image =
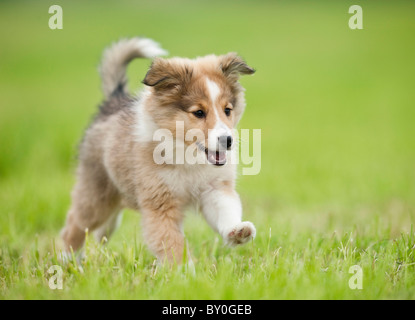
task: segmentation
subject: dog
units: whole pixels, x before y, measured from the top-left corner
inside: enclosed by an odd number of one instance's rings
[[[105,99],[84,135],[79,147],[79,157],[75,183],[71,195],[71,204],[62,233],[65,251],[69,253],[81,249],[85,240],[86,229],[93,233],[98,241],[109,238],[116,227],[121,209],[128,208],[142,212],[142,232],[146,244],[159,261],[181,264],[184,252],[185,239],[182,227],[185,209],[193,204],[197,206],[210,226],[223,237],[225,245],[233,246],[246,243],[255,238],[256,230],[251,222],[242,220],[242,208],[239,196],[235,190],[236,165],[228,161],[235,144],[234,130],[245,109],[244,89],[238,81],[240,76],[253,74],[255,70],[247,65],[245,61],[234,52],[219,56],[209,55],[195,59],[179,58],[161,58],[166,52],[154,40],[143,38],[132,38],[118,41],[104,51],[100,71]],[[159,164],[154,161],[154,151],[160,143],[153,138],[159,129],[170,130],[175,151],[180,146],[185,150],[196,144],[197,159],[203,158],[205,163],[165,163]],[[144,87],[138,95],[133,96],[128,93],[126,71],[127,64],[135,58],[147,58],[154,59],[143,81]],[[180,141],[176,123],[182,123],[185,132],[196,129],[204,135],[196,141]]]

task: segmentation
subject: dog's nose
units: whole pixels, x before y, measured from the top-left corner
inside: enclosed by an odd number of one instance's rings
[[[232,136],[221,136],[217,139],[219,139],[219,144],[220,142],[221,147],[228,149],[232,146],[233,139]]]

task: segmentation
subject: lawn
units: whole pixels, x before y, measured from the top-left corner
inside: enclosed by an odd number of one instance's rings
[[[72,1],[0,1],[0,299],[415,299],[415,78],[415,3],[407,1],[282,1],[109,1]],[[240,80],[246,89],[247,109],[238,128],[261,129],[262,151],[261,172],[255,176],[240,175],[237,188],[244,204],[244,218],[256,224],[257,236],[253,242],[236,249],[227,248],[197,212],[189,212],[184,229],[195,265],[195,275],[184,268],[170,268],[156,264],[141,238],[140,213],[125,211],[122,224],[108,244],[103,246],[88,238],[83,261],[63,264],[58,260],[61,244],[59,236],[68,209],[76,164],[77,143],[102,98],[97,67],[103,48],[117,39],[137,35],[153,38],[174,56],[194,57],[212,53],[221,54],[236,50],[258,72]],[[137,59],[128,69],[131,91],[137,91],[151,61]],[[50,30],[48,7],[59,3],[63,9],[63,30]],[[362,4],[364,30],[350,30],[348,7]],[[63,290],[50,290],[48,269],[54,265],[62,266]],[[362,289],[350,289],[350,267],[357,265],[362,269]]]

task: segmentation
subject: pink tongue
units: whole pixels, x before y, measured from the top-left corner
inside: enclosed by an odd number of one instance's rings
[[[207,159],[210,163],[215,164],[224,164],[226,161],[226,152],[218,152],[212,151],[214,152],[209,151],[207,157]]]

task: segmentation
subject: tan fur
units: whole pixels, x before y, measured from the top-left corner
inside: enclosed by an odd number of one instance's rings
[[[142,225],[144,238],[150,249],[159,259],[180,263],[182,259],[184,240],[182,228],[184,208],[194,200],[194,195],[171,188],[159,174],[164,170],[184,170],[175,166],[158,165],[153,162],[153,152],[156,142],[138,142],[133,130],[136,124],[135,111],[129,107],[125,107],[103,118],[98,115],[97,119],[86,132],[80,148],[79,165],[77,171],[77,180],[72,192],[72,202],[62,236],[67,250],[71,248],[75,251],[82,247],[85,236],[85,229],[98,232],[98,237],[109,236],[113,229],[111,225],[121,209],[126,207],[142,211]],[[155,59],[143,82],[149,86],[150,94],[145,107],[158,127],[170,129],[175,134],[175,125],[177,120],[185,121],[185,129],[198,128],[207,134],[214,124],[213,106],[208,97],[205,79],[210,79],[220,86],[221,94],[218,98],[217,111],[224,123],[233,128],[239,120],[244,109],[243,89],[237,81],[237,74],[254,73],[235,53],[220,57],[208,56],[197,60],[181,59]],[[217,182],[217,187],[229,194],[234,194],[234,181],[226,180]],[[191,113],[200,108],[206,111],[207,117],[203,120],[197,118]],[[233,108],[231,116],[227,117],[223,112],[226,107]],[[102,230],[108,221],[110,226],[106,230]]]

